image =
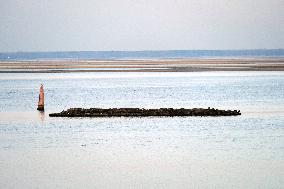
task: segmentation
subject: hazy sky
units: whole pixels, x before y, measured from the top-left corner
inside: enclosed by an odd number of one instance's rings
[[[0,0],[0,52],[15,51],[43,51],[96,50],[160,50],[183,49],[235,49],[284,48],[284,0]]]

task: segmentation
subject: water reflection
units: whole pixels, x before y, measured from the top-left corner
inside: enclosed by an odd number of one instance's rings
[[[204,188],[280,188],[283,184],[284,131],[283,127],[284,119],[283,112],[284,108],[284,78],[282,72],[270,72],[269,76],[261,72],[242,72],[245,77],[236,72],[216,73],[148,73],[137,75],[125,73],[121,74],[116,73],[24,74],[10,75],[11,80],[0,79],[0,163],[0,175],[5,175],[0,180],[0,185],[12,183],[15,188],[34,188],[42,181],[46,182],[43,188],[67,188],[72,185],[76,188],[103,188],[108,184],[112,184],[111,188],[138,188],[146,183],[145,188],[194,188],[198,186]],[[208,106],[225,109],[237,108],[243,112],[242,116],[232,117],[192,117],[148,118],[50,118],[47,114],[71,107],[140,107],[144,108],[177,107],[208,107]],[[38,99],[38,83],[43,83],[47,86],[46,95],[46,112],[36,111],[35,104]],[[36,178],[29,183],[28,178]],[[32,81],[33,76],[38,79]]]
[[[40,119],[39,120],[43,123],[45,120],[45,112],[43,111],[38,111],[38,116]]]

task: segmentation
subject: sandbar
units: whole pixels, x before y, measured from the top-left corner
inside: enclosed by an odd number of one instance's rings
[[[276,58],[214,58],[206,59],[208,58],[184,59],[169,59],[147,60],[48,60],[16,61],[0,61],[0,73],[48,73],[81,72],[189,72],[212,71],[284,71],[284,57],[278,57]]]

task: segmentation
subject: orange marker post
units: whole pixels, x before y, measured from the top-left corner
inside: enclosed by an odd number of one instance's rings
[[[43,85],[41,84],[39,97],[38,106],[37,110],[42,111],[44,111],[44,92]]]

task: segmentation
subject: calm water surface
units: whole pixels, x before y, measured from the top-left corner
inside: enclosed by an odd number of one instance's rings
[[[284,182],[284,72],[212,72],[190,73],[102,73],[6,74],[0,74],[0,188],[283,188]],[[177,107],[189,108],[196,107],[211,107],[223,109],[240,109],[243,115],[235,117],[195,117],[151,118],[50,118],[47,113],[60,111],[70,107],[138,107],[142,108]],[[46,113],[40,113],[36,111],[40,83],[45,86]]]

